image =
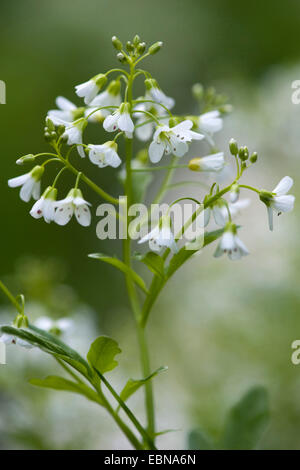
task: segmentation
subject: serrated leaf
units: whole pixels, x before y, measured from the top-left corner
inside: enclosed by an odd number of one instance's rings
[[[262,436],[262,435],[266,428],[269,418],[269,412],[268,395],[266,389],[262,387],[255,387],[246,393],[242,398],[230,411],[225,424],[225,430],[223,436],[220,441],[220,449],[237,450],[251,450],[255,448]]]
[[[137,391],[140,387],[144,385],[150,380],[160,373],[165,371],[169,368],[165,367],[160,367],[147,377],[143,379],[129,379],[120,394],[120,398],[124,401],[125,401]]]
[[[189,259],[197,252],[199,251],[199,249],[193,250],[188,250],[184,247],[182,247],[177,254],[173,255],[168,266],[166,270],[166,277],[169,278]],[[202,245],[201,249],[215,241],[224,233],[224,229],[220,229],[213,231],[204,233],[203,245]]]
[[[194,429],[189,433],[188,438],[188,449],[191,450],[213,450],[214,448],[212,441],[212,439],[205,434],[202,430],[198,429]]]
[[[103,406],[104,404],[100,396],[92,389],[84,383],[77,383],[58,376],[49,376],[44,379],[32,379],[29,381],[31,385],[62,391],[66,391],[83,395],[90,400],[102,405]]]
[[[90,258],[97,259],[104,262],[114,266],[118,268],[121,271],[126,274],[130,274],[130,275],[135,283],[147,294],[148,292],[144,281],[133,269],[128,266],[123,262],[117,258],[115,257],[110,257],[104,254],[100,253],[93,253],[95,254],[90,254],[88,255]]]
[[[105,336],[101,336],[96,339],[92,344],[88,353],[87,358],[90,364],[98,371],[103,374],[114,369],[119,363],[114,359],[116,355],[121,353],[121,349],[119,348],[118,343],[114,340],[110,338]]]
[[[164,276],[164,262],[163,258],[159,255],[151,251],[149,253],[143,254],[139,253],[135,253],[134,258],[143,263],[148,267],[150,271],[161,278],[165,277]]]

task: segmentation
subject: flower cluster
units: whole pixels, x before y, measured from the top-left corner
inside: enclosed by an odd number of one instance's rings
[[[207,227],[213,216],[216,225],[224,229],[224,240],[217,250],[219,255],[221,245],[227,246],[227,240],[236,240],[236,228],[232,223],[232,219],[239,211],[249,205],[249,199],[239,199],[241,188],[247,188],[257,192],[261,201],[267,206],[270,229],[273,230],[273,212],[281,213],[292,210],[295,197],[287,194],[292,185],[292,179],[286,176],[272,192],[264,191],[239,183],[243,173],[257,161],[257,152],[250,154],[246,146],[239,147],[233,138],[228,145],[232,157],[226,158],[225,152],[217,149],[214,140],[214,134],[222,129],[224,115],[231,110],[224,97],[211,88],[205,89],[199,84],[194,85],[192,91],[199,105],[199,115],[182,115],[174,114],[175,100],[164,93],[157,81],[150,73],[142,69],[137,69],[136,65],[147,57],[157,53],[163,47],[161,42],[155,43],[146,50],[146,44],[137,36],[124,47],[120,40],[114,36],[111,41],[117,52],[117,59],[130,69],[113,69],[105,73],[99,73],[85,82],[75,86],[76,95],[84,101],[78,106],[61,95],[56,100],[57,109],[49,110],[46,118],[45,137],[55,152],[32,155],[26,155],[17,160],[18,165],[34,161],[38,158],[51,157],[25,174],[9,180],[9,186],[16,187],[21,186],[20,197],[27,202],[32,198],[36,201],[29,213],[35,218],[42,218],[48,223],[52,221],[60,225],[66,225],[74,214],[79,224],[87,227],[91,222],[90,204],[84,198],[78,186],[82,180],[107,201],[115,203],[116,199],[86,177],[69,162],[72,149],[76,149],[81,158],[87,156],[92,164],[101,169],[108,167],[117,168],[123,165],[121,172],[126,191],[126,180],[139,171],[154,171],[155,167],[148,166],[158,164],[164,156],[172,155],[172,161],[165,167],[169,172],[179,166],[191,171],[207,174],[222,173],[225,167],[234,163],[237,169],[236,179],[225,190],[221,190],[216,181],[203,199],[204,209],[204,226]],[[171,225],[159,221],[158,225],[144,237],[139,242],[149,241],[151,249],[156,251],[160,248],[167,247],[174,253],[177,247]],[[122,135],[128,143],[135,137],[144,144],[149,141],[146,148],[146,157],[142,161],[127,155],[123,158],[119,153],[117,141]],[[57,200],[56,182],[64,169],[70,170],[76,177],[76,183],[64,199]],[[110,139],[99,143],[84,143],[84,133],[88,124],[101,123],[108,134],[113,135]],[[46,165],[52,161],[60,163],[64,166],[51,185],[40,195],[41,181]],[[204,141],[210,150],[209,154],[192,158],[187,165],[177,165],[177,161],[189,152],[191,146],[194,141]],[[144,83],[144,94],[136,98],[133,95],[133,81],[142,76]],[[229,253],[235,253],[234,249],[225,249]],[[112,73],[117,75],[111,79]]]

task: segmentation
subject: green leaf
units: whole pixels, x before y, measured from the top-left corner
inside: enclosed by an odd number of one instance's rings
[[[55,389],[54,390],[66,391],[83,395],[90,400],[95,402],[103,406],[104,403],[99,395],[92,389],[84,383],[77,383],[58,376],[49,376],[44,379],[32,379],[28,382],[33,385],[45,388]]]
[[[104,254],[98,253],[93,253],[95,254],[91,254],[87,255],[91,258],[96,259],[112,265],[118,268],[118,269],[126,274],[130,274],[130,275],[135,283],[147,294],[148,292],[144,281],[133,269],[129,267],[123,262],[117,258],[115,257],[110,257]]]
[[[96,339],[92,344],[88,353],[87,358],[91,365],[98,371],[103,374],[114,369],[119,363],[114,359],[116,355],[121,353],[121,349],[119,348],[118,343],[114,340],[110,338],[105,336],[101,336]]]
[[[85,376],[92,374],[89,364],[74,350],[68,346],[55,336],[30,324],[29,324],[27,329],[12,327],[14,326],[6,325],[0,327],[0,331],[21,339],[49,354],[58,357],[67,362],[73,367]]]
[[[170,261],[169,265],[166,270],[166,275],[167,279],[171,277],[181,266],[197,252],[199,251],[199,249],[193,250],[188,250],[184,247],[182,247],[177,254],[173,255]],[[223,235],[224,229],[219,229],[214,231],[209,232],[205,232],[204,235],[203,245],[201,249],[210,244]]]
[[[143,263],[148,267],[150,271],[161,278],[164,278],[164,262],[163,258],[159,255],[151,251],[145,254],[137,253],[135,253],[134,258]]]
[[[266,389],[262,387],[255,387],[246,393],[238,403],[230,410],[225,426],[225,430],[223,436],[220,441],[220,448],[231,450],[251,450],[255,448],[261,438],[263,433],[265,430],[269,420],[269,412],[268,395]]]
[[[206,435],[202,430],[198,429],[194,429],[189,433],[188,438],[188,449],[191,450],[213,450],[214,448],[211,438]]]
[[[132,395],[142,386],[148,381],[150,380],[160,373],[165,371],[169,368],[165,367],[160,367],[147,377],[146,378],[137,380],[133,379],[129,379],[121,392],[120,397],[124,402]]]

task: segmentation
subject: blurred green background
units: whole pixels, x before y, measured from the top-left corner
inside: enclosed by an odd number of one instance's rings
[[[138,33],[148,44],[162,39],[165,48],[146,64],[167,94],[175,97],[177,112],[195,112],[190,87],[199,81],[229,95],[236,111],[226,119],[224,130],[218,137],[220,147],[226,149],[228,139],[233,136],[259,153],[259,163],[248,179],[270,189],[287,173],[296,179],[294,194],[298,193],[300,107],[291,104],[291,82],[300,78],[300,52],[298,42],[300,23],[300,3],[294,0],[272,0],[245,2],[234,0],[208,2],[203,0],[128,1],[70,0],[44,2],[32,0],[10,2],[2,0],[0,9],[1,67],[0,78],[7,83],[7,105],[0,105],[1,139],[1,183],[0,187],[2,227],[1,277],[9,282],[15,293],[22,289],[37,311],[46,309],[53,314],[86,312],[90,328],[86,334],[86,346],[100,332],[112,335],[119,341],[125,353],[121,363],[125,371],[112,373],[114,380],[122,380],[129,373],[137,377],[139,373],[133,329],[122,276],[112,269],[88,259],[88,252],[118,252],[119,246],[99,241],[95,235],[96,217],[91,230],[84,229],[73,221],[64,228],[34,220],[29,214],[30,207],[19,200],[18,191],[8,190],[7,179],[22,172],[14,161],[22,155],[46,150],[47,146],[43,139],[44,118],[47,110],[53,108],[55,97],[60,94],[79,104],[74,92],[75,85],[117,64],[110,37],[116,33],[124,42]],[[173,280],[157,304],[150,327],[153,368],[167,363],[170,371],[157,381],[157,393],[160,397],[159,422],[161,426],[180,430],[161,438],[161,448],[185,448],[187,430],[199,426],[216,436],[221,430],[227,409],[252,385],[264,384],[270,393],[271,421],[260,448],[299,448],[300,406],[299,401],[300,369],[290,363],[291,343],[300,336],[298,271],[300,266],[297,211],[276,221],[275,233],[268,233],[265,210],[254,200],[251,209],[240,219],[245,226],[243,237],[250,248],[251,256],[237,264],[212,259],[212,249],[194,260]],[[128,446],[101,411],[96,418],[92,406],[70,397],[65,408],[66,396],[55,397],[33,390],[23,379],[31,376],[35,368],[43,375],[51,360],[33,363],[31,357],[21,360],[22,352],[9,349],[9,365],[0,369],[0,383],[3,394],[0,404],[0,427],[3,431],[1,446],[15,448],[115,448]],[[76,161],[90,176],[112,193],[120,190],[113,171],[97,171],[87,162]],[[50,423],[61,416],[60,409],[64,409],[66,425],[60,435]],[[85,196],[97,207],[99,201],[85,188]],[[73,421],[85,431],[72,434]],[[46,402],[48,407],[40,424],[38,417]],[[6,299],[2,299],[3,318],[7,319]],[[101,141],[102,131],[100,127],[92,135]],[[77,406],[75,416],[70,402]],[[14,423],[6,433],[8,422]]]

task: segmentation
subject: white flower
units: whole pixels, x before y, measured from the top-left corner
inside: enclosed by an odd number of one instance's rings
[[[223,121],[221,117],[220,116],[220,112],[216,110],[215,110],[203,114],[199,116],[198,123],[198,127],[200,131],[205,133],[212,134],[216,133],[217,132],[222,129],[223,125]]]
[[[211,216],[212,212],[216,224],[222,227],[224,227],[228,220],[229,219],[228,212],[225,202],[219,199],[212,207],[208,207],[204,212],[204,226],[206,227],[209,223]],[[232,218],[240,213],[244,209],[250,205],[250,199],[242,199],[234,203],[228,203],[228,208]]]
[[[40,196],[40,188],[41,184],[40,181],[44,171],[44,167],[40,166],[35,166],[30,172],[25,174],[8,180],[9,187],[13,188],[21,186],[20,194],[20,198],[25,202],[29,202],[30,198],[33,197],[36,201]]]
[[[89,207],[87,207],[91,204],[84,200],[80,189],[72,188],[66,198],[57,202],[56,205],[57,208],[54,216],[54,220],[57,224],[62,225],[66,225],[72,217],[74,213],[79,224],[83,226],[89,226],[91,222],[91,215]]]
[[[79,85],[75,86],[76,93],[79,97],[84,98],[84,101],[86,105],[90,104],[91,102],[96,96],[99,91],[106,82],[107,80],[106,76],[102,74],[99,74],[94,77],[86,82],[83,83]]]
[[[108,166],[117,167],[121,164],[121,160],[117,153],[118,145],[113,141],[109,141],[101,145],[97,145],[89,144],[88,149],[89,147],[89,157],[92,163],[96,164],[101,168]]]
[[[82,140],[83,132],[86,127],[87,124],[86,119],[82,118],[70,124],[63,121],[60,123],[66,126],[66,128],[63,136],[67,138],[67,144],[71,146],[72,145],[76,144],[77,146],[77,150],[80,156],[83,158],[85,157],[84,149],[82,145]]]
[[[139,103],[135,106],[133,116],[137,119],[135,127],[135,133],[138,139],[142,141],[146,141],[150,139],[152,135],[155,128],[155,122],[150,120],[148,115],[143,112],[148,111],[159,119],[161,123],[168,124],[169,118],[166,114],[165,110],[160,106],[156,106],[151,103]],[[150,98],[145,95],[145,98],[141,97],[141,100],[145,99],[146,100]]]
[[[200,158],[195,158],[190,161],[188,166],[190,170],[194,171],[198,171],[217,172],[223,169],[225,164],[224,155],[223,151],[218,153],[213,154]]]
[[[279,215],[283,212],[289,212],[293,210],[295,200],[295,196],[287,194],[293,185],[293,179],[286,175],[278,184],[271,193],[265,191],[261,191],[260,195],[260,199],[266,204],[268,213],[269,226],[270,230],[273,230],[273,211]]]
[[[229,259],[233,260],[237,260],[244,256],[250,254],[247,248],[237,235],[237,230],[234,224],[229,223],[224,232],[217,248],[214,255],[215,257],[219,257],[226,253],[228,254]]]
[[[113,80],[109,85],[106,90],[101,93],[94,98],[89,105],[91,109],[86,110],[90,114],[92,110],[97,110],[98,108],[107,106],[118,107],[121,105],[120,84],[120,80]],[[94,120],[99,116],[107,117],[110,113],[110,109],[102,109],[91,115],[89,119]],[[98,114],[95,119],[94,114]]]
[[[56,98],[56,104],[59,109],[57,110],[49,110],[47,117],[50,118],[53,123],[58,126],[63,121],[67,123],[71,123],[75,121],[84,115],[84,108],[77,108],[76,105],[67,99],[61,96]]]
[[[193,140],[200,140],[204,138],[204,136],[195,132],[191,131],[193,124],[191,120],[186,120],[171,128],[168,126],[161,126],[157,127],[153,137],[153,140],[149,148],[149,156],[152,163],[156,163],[160,161],[164,153],[170,154],[171,153],[178,157],[183,156],[188,150],[188,146],[187,142],[191,142]]]
[[[49,223],[54,220],[56,204],[57,189],[49,186],[45,191],[41,197],[41,198],[36,201],[31,210],[30,213],[31,216],[37,219],[43,217],[46,222]]]
[[[131,138],[134,130],[134,125],[130,115],[130,108],[128,103],[122,103],[118,110],[117,110],[112,114],[106,117],[103,124],[104,129],[108,132],[113,132],[119,129],[126,133],[127,137]]]
[[[156,81],[157,80],[151,79],[147,79],[146,81],[145,79],[146,91],[146,99],[151,99],[154,101],[163,105],[170,110],[174,107],[175,103],[174,99],[165,95],[165,93],[161,90]]]
[[[141,239],[138,242],[139,244],[149,242],[149,247],[152,251],[156,251],[156,252],[160,251],[163,247],[167,247],[174,253],[178,253],[178,248],[173,235],[171,228],[171,221],[169,216],[164,216],[156,227]]]
[[[73,323],[71,319],[67,318],[62,318],[58,320],[53,320],[49,317],[45,316],[42,316],[37,319],[34,324],[38,328],[46,331],[52,333],[60,335],[60,334],[64,333],[69,330],[72,327]]]
[[[3,333],[0,337],[1,342],[5,343],[7,345],[16,344],[27,349],[30,349],[34,347],[29,343],[22,339],[15,336],[9,334]]]

